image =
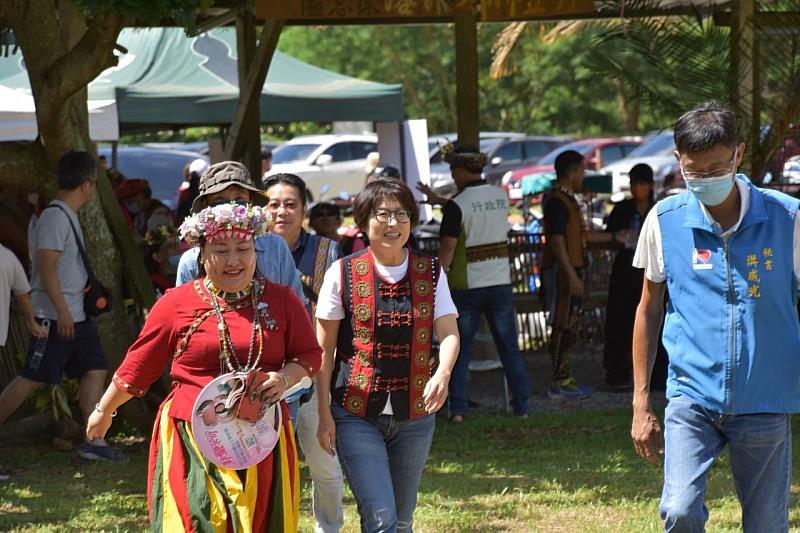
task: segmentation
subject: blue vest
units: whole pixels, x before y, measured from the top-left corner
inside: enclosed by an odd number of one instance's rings
[[[795,218],[800,201],[778,192],[756,188],[742,175],[736,178],[745,181],[750,189],[750,204],[739,228],[724,240],[707,220],[697,199],[688,192],[660,201],[656,207],[660,225],[669,298],[663,340],[670,359],[667,396],[687,395],[713,411],[725,414],[768,413],[787,413],[800,411],[800,329],[797,312],[797,285],[793,262],[793,249]]]

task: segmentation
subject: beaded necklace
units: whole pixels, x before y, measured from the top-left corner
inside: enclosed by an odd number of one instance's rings
[[[220,362],[221,372],[225,372],[226,367],[230,373],[247,373],[257,368],[263,353],[263,338],[257,305],[257,293],[261,292],[260,287],[255,285],[259,283],[256,279],[245,289],[236,293],[229,293],[221,291],[214,286],[210,279],[206,278],[205,285],[211,295],[211,305],[218,322],[220,349]],[[250,296],[253,313],[252,332],[249,346],[247,362],[244,366],[240,365],[230,334],[229,329],[225,321],[220,303],[220,298],[228,302],[239,300],[247,296]],[[257,355],[253,361],[256,337],[260,341]]]

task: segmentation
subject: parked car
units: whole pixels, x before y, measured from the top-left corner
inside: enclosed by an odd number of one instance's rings
[[[162,142],[144,143],[140,146],[163,150],[165,149],[195,152],[207,156],[209,153],[208,141],[193,141],[191,142]],[[277,147],[280,143],[272,141],[260,141],[262,151],[266,150],[270,151]]]
[[[555,147],[565,143],[567,139],[543,136],[526,136],[520,133],[510,132],[480,132],[479,150],[487,154],[487,166],[484,171],[484,178],[492,184],[499,184],[500,179],[506,171],[523,165],[532,163]],[[429,138],[431,174],[431,186],[436,193],[442,196],[450,197],[457,192],[447,163],[443,161],[439,147],[450,142],[455,142],[457,134],[443,134]]]
[[[365,170],[366,158],[369,153],[377,151],[377,136],[373,134],[357,135],[344,134],[297,137],[273,149],[272,167],[267,176],[279,173],[290,173],[300,176],[306,183],[309,190],[315,199],[320,199],[323,186],[335,196],[344,192],[353,195],[363,188],[365,181]]]
[[[654,186],[657,193],[666,187],[670,187],[674,183],[681,180],[679,166],[674,154],[676,149],[672,131],[662,131],[645,138],[643,144],[634,150],[626,157],[616,162],[604,166],[599,172],[612,175],[612,189],[614,193],[630,190],[630,182],[628,174],[631,168],[638,164],[647,164],[653,169],[654,177]]]
[[[120,146],[117,150],[117,160],[115,168],[127,178],[142,178],[148,180],[154,197],[161,201],[173,211],[177,208],[178,189],[183,181],[183,170],[186,164],[196,159],[209,159],[197,152],[150,148],[139,146]],[[105,155],[109,166],[113,166],[111,146],[100,146],[98,155]]]
[[[560,146],[546,155],[535,164],[523,167],[513,171],[507,171],[501,180],[501,186],[506,189],[511,200],[519,200],[522,196],[520,185],[522,178],[529,175],[554,175],[554,164],[557,156],[568,149],[576,151],[584,156],[587,170],[597,170],[605,165],[622,159],[628,155],[641,144],[641,140],[637,138],[591,138],[577,141]]]

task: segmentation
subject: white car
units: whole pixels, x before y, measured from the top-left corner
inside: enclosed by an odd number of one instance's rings
[[[365,169],[367,154],[377,151],[377,136],[373,134],[356,135],[350,134],[337,134],[297,137],[275,148],[272,153],[272,166],[266,177],[279,173],[289,173],[297,175],[304,180],[315,201],[341,196],[353,196],[364,187],[366,174]],[[324,190],[325,198],[321,198]]]
[[[638,164],[647,164],[653,169],[654,177],[654,186],[657,193],[664,187],[665,181],[669,184],[671,178],[678,170],[678,165],[674,155],[675,147],[672,131],[664,131],[653,135],[646,139],[643,144],[634,150],[626,157],[600,169],[600,173],[612,175],[612,193],[618,193],[630,190],[629,170]]]

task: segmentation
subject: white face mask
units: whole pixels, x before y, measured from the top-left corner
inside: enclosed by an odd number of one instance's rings
[[[685,181],[688,190],[702,203],[707,206],[715,206],[720,204],[725,201],[734,186],[734,181],[736,160],[738,149],[734,153],[731,165],[733,168],[728,171],[717,171],[708,173],[697,173],[685,172],[681,165],[681,171]]]

